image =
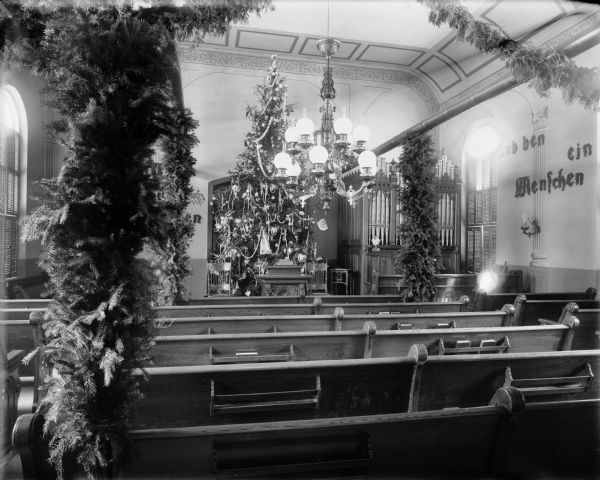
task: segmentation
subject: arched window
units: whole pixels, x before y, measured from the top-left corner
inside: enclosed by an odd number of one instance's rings
[[[16,276],[17,272],[18,244],[19,194],[19,174],[23,147],[24,125],[26,125],[23,106],[18,92],[12,86],[2,86],[0,90],[0,276],[5,278]]]
[[[491,268],[496,262],[497,189],[496,160],[501,142],[499,134],[495,128],[486,124],[475,128],[468,137],[465,145],[466,165],[467,214],[467,253],[466,266],[468,272],[480,272]]]

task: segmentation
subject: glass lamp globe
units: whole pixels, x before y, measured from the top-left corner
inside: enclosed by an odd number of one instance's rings
[[[377,165],[377,157],[372,151],[368,151],[368,150],[361,153],[358,158],[358,164],[361,169],[376,169]]]
[[[354,139],[358,142],[362,141],[367,142],[370,138],[370,129],[366,126],[362,125],[358,125],[354,130],[353,135]]]
[[[328,156],[328,152],[325,147],[319,145],[312,147],[309,151],[309,157],[310,161],[314,164],[324,164],[327,160]]]
[[[351,133],[352,129],[352,123],[349,118],[345,117],[340,117],[334,121],[334,129],[336,134],[340,135],[344,134],[347,135]]]
[[[300,134],[298,127],[288,127],[284,133],[285,141],[289,143],[293,142],[297,142]]]
[[[273,161],[274,166],[280,171],[283,170],[282,174],[292,166],[292,159],[290,155],[283,151],[278,153],[277,153]]]
[[[298,134],[301,135],[312,135],[314,131],[314,126],[313,121],[306,117],[303,117],[298,120],[296,124],[296,128],[298,129]]]
[[[301,174],[301,169],[300,165],[296,162],[295,162],[291,164],[291,165],[287,170],[287,175],[293,177],[297,177]]]

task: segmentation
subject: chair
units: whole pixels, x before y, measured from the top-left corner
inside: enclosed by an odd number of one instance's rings
[[[337,295],[340,288],[343,288],[343,295],[348,295],[349,291],[350,275],[349,269],[339,268],[335,268],[331,270],[331,288],[332,294]]]
[[[207,285],[208,291],[208,295],[231,295],[232,290],[231,287],[231,262],[208,262],[208,280]]]
[[[327,263],[311,263],[306,263],[306,274],[311,275],[311,279],[309,280],[308,289],[310,294],[317,293],[327,294],[327,271],[328,267]]]

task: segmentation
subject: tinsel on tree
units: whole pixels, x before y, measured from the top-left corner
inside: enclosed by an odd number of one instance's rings
[[[238,158],[235,168],[230,172],[231,180],[230,188],[216,191],[211,201],[217,245],[212,258],[217,261],[227,261],[232,263],[232,277],[241,284],[250,283],[248,277],[265,271],[266,267],[280,258],[288,258],[302,264],[314,251],[310,238],[312,219],[303,204],[292,198],[284,184],[274,178],[273,157],[283,149],[284,133],[287,127],[287,117],[292,108],[286,103],[287,89],[284,78],[277,69],[276,56],[272,56],[272,63],[264,82],[256,86],[255,93],[258,101],[257,105],[247,107],[246,114],[252,125],[244,140],[245,150]],[[241,290],[251,291],[242,285]]]
[[[404,276],[405,289],[404,296],[407,301],[432,301],[435,293],[434,280],[437,269],[437,257],[439,253],[439,237],[437,229],[437,217],[435,188],[437,159],[435,158],[430,135],[425,134],[408,139],[404,146],[403,155],[399,164],[399,174],[403,181],[403,186],[400,192],[400,212],[403,219],[400,229],[401,243],[403,248],[395,264],[395,271]]]
[[[129,454],[128,423],[132,405],[139,397],[139,387],[132,371],[144,364],[153,343],[153,314],[150,304],[151,273],[146,262],[138,257],[148,239],[161,245],[168,244],[169,228],[185,233],[187,227],[167,224],[177,216],[164,213],[165,203],[156,197],[162,183],[152,172],[153,147],[160,138],[166,138],[165,151],[173,158],[166,166],[173,194],[187,196],[189,186],[175,184],[178,174],[185,185],[191,164],[189,153],[195,139],[189,134],[195,126],[188,113],[173,107],[173,77],[179,75],[173,45],[175,33],[199,31],[223,32],[230,21],[245,19],[250,11],[260,11],[266,2],[195,2],[182,10],[162,3],[159,7],[139,10],[109,2],[99,8],[87,8],[85,0],[53,9],[48,1],[38,10],[31,1],[26,7],[8,3],[9,16],[0,17],[0,41],[6,74],[8,67],[26,69],[44,78],[49,106],[59,112],[61,119],[51,126],[54,134],[69,150],[58,177],[43,182],[48,195],[23,226],[25,239],[41,238],[43,249],[39,264],[49,277],[48,290],[52,301],[44,318],[45,342],[43,353],[57,373],[47,380],[39,411],[45,416],[44,433],[49,436],[50,459],[61,477],[66,455],[92,478],[99,470],[113,476],[122,470]],[[174,256],[183,252],[182,245],[173,246]],[[168,170],[178,164],[184,172]]]
[[[499,28],[487,22],[475,19],[468,9],[457,0],[418,0],[430,8],[429,21],[437,27],[444,23],[457,32],[457,38],[470,44],[482,52],[499,56],[505,60],[507,67],[519,81],[528,81],[539,95],[548,96],[550,88],[557,88],[562,90],[564,100],[569,103],[577,101],[587,109],[599,110],[600,104],[600,76],[596,68],[579,67],[563,53],[551,47],[536,47],[524,42],[515,41]]]

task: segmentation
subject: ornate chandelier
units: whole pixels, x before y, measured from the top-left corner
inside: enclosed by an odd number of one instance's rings
[[[276,170],[275,176],[284,183],[289,194],[304,204],[307,199],[315,196],[321,198],[323,211],[329,209],[333,194],[337,194],[346,198],[353,208],[359,198],[371,191],[373,179],[377,172],[377,159],[374,153],[365,148],[371,132],[366,126],[361,125],[352,130],[352,122],[346,117],[344,109],[341,116],[334,120],[335,106],[332,101],[336,98],[330,59],[340,47],[340,42],[332,37],[317,41],[317,47],[326,59],[326,63],[320,95],[322,99],[320,128],[315,130],[314,123],[308,118],[304,109],[302,118],[297,121],[295,126],[288,128],[285,132],[285,148],[275,156],[273,163]],[[346,182],[355,180],[357,172],[360,176],[361,184],[356,188],[352,185],[346,186]]]

